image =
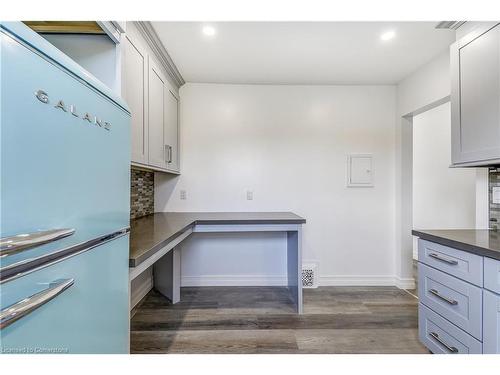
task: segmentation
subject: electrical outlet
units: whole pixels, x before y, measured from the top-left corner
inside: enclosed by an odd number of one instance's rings
[[[247,190],[246,193],[246,199],[249,200],[253,200],[253,191],[251,190]]]
[[[180,190],[180,199],[182,200],[186,200],[187,198],[187,194],[186,190]]]

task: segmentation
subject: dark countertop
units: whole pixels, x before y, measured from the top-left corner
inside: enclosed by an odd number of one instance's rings
[[[500,232],[492,230],[457,229],[455,230],[413,230],[412,234],[420,238],[475,254],[500,260]]]
[[[302,224],[307,221],[303,218],[290,212],[173,212],[169,213],[156,213],[139,218],[131,221],[129,267],[136,267],[167,244],[197,224],[204,225],[237,224]]]

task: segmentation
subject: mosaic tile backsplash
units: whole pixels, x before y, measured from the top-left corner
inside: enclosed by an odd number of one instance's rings
[[[492,191],[493,187],[500,187],[500,168],[490,168],[489,173],[489,212],[490,228],[495,229],[500,229],[500,204],[494,204],[492,197]]]
[[[133,219],[138,218],[153,213],[154,211],[154,172],[139,170],[135,169],[131,169],[131,198],[130,207],[131,205],[130,218]]]

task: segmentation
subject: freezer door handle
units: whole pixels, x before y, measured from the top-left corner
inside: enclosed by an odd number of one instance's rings
[[[0,238],[0,257],[13,254],[23,250],[38,246],[50,242],[69,236],[75,233],[75,229],[71,228],[65,228],[61,229],[55,229],[22,234],[8,237]]]
[[[0,312],[0,329],[4,329],[11,324],[27,315],[56,297],[74,284],[74,279],[66,279],[56,280],[50,283],[48,288],[21,300],[7,307]]]

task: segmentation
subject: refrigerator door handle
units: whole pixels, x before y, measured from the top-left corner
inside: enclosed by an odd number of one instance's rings
[[[60,280],[56,280],[50,283],[48,288],[29,297],[23,299],[0,311],[0,329],[4,329],[11,324],[27,315],[56,297],[74,284],[74,279],[62,279]]]
[[[23,250],[37,246],[63,238],[71,235],[75,233],[75,229],[71,228],[65,228],[61,229],[55,229],[15,235],[15,236],[0,238],[0,257],[13,254]]]

